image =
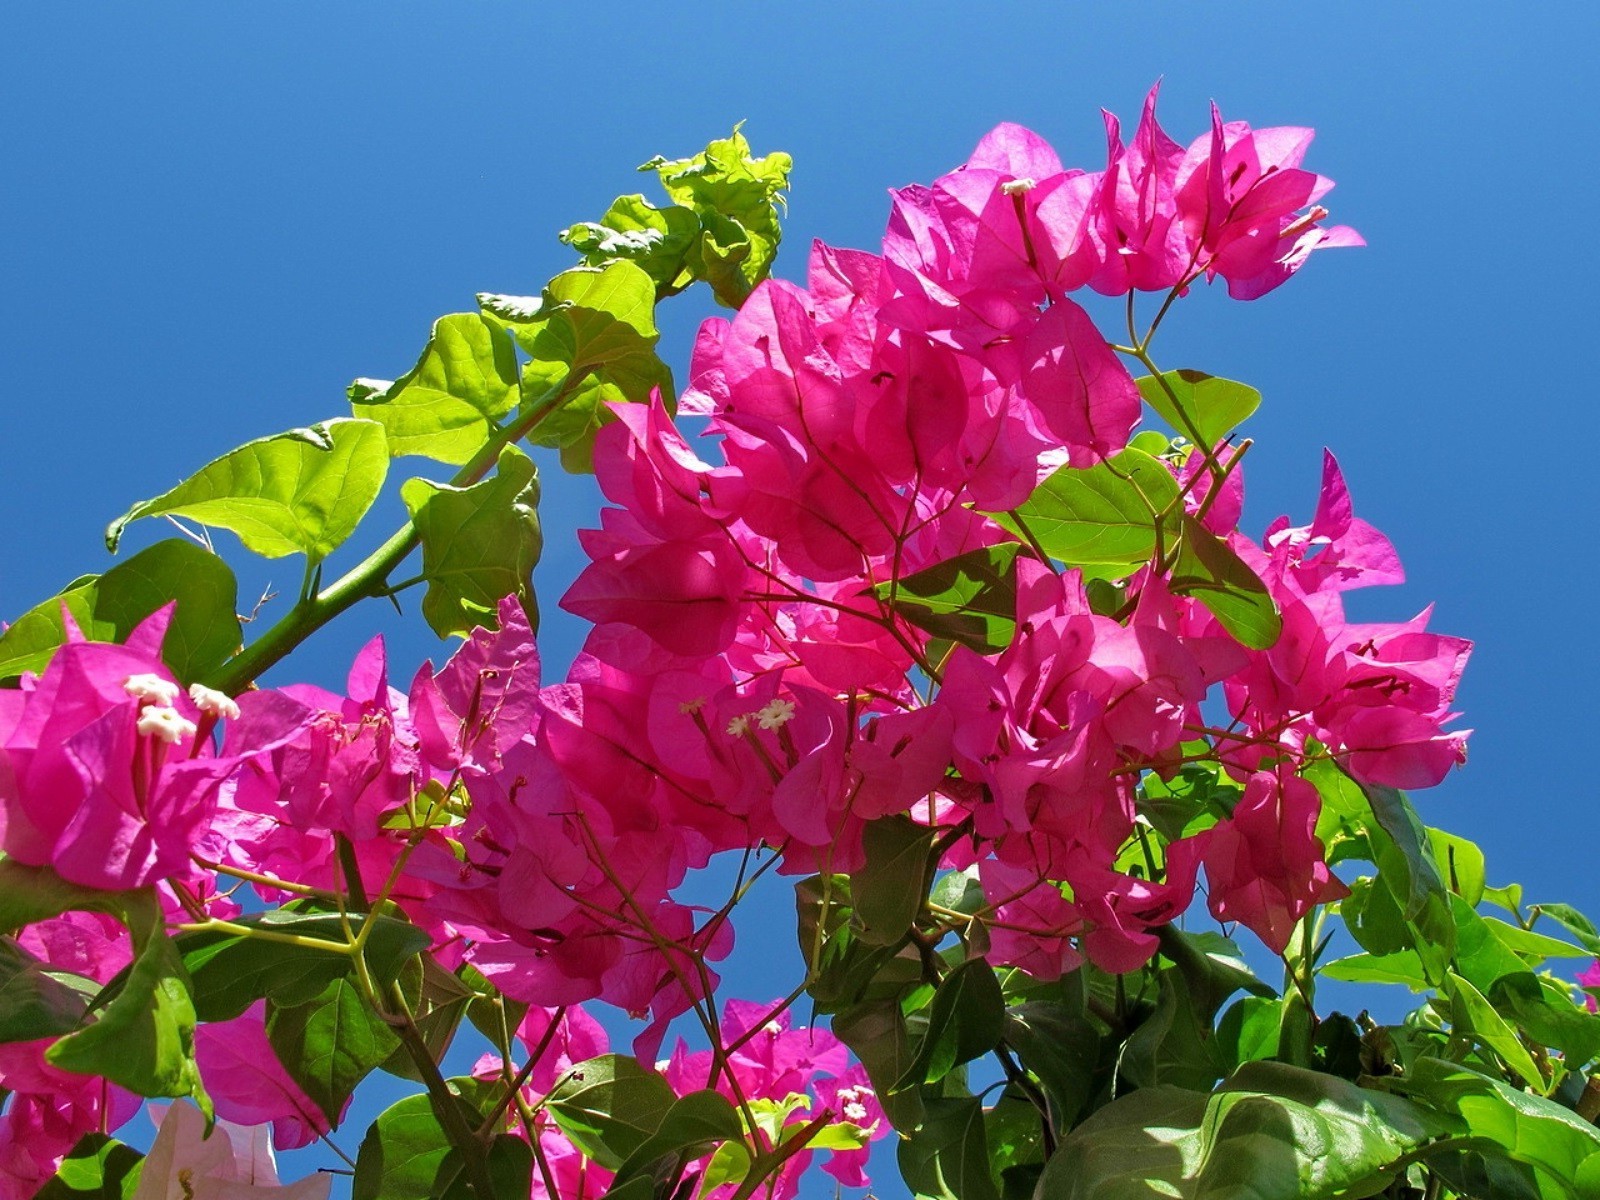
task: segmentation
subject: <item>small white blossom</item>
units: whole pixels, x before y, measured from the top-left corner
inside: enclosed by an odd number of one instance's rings
[[[185,718],[175,709],[164,705],[149,705],[140,712],[137,722],[137,732],[141,735],[154,737],[170,745],[175,744],[196,733],[196,725]]]
[[[1036,180],[1024,177],[1012,180],[1000,185],[1000,190],[1004,195],[1013,196],[1032,190],[1036,185]]]
[[[795,704],[788,699],[776,698],[755,713],[760,728],[764,730],[776,730],[793,718],[795,711]]]
[[[240,709],[236,702],[224,693],[197,683],[190,686],[189,695],[201,712],[221,719],[234,720],[240,717]]]
[[[181,692],[178,685],[154,674],[135,674],[125,679],[123,687],[130,695],[142,701],[158,705],[171,706]]]
[[[748,714],[741,714],[731,719],[726,728],[726,733],[732,737],[741,737],[748,731],[750,718]]]

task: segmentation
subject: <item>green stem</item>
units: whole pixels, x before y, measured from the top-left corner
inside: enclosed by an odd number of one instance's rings
[[[461,1153],[467,1180],[475,1194],[483,1200],[495,1200],[495,1192],[484,1155],[484,1143],[470,1126],[456,1096],[450,1090],[431,1052],[417,1027],[400,985],[396,981],[388,987],[389,998],[394,1010],[391,1022],[426,1085],[435,1113],[452,1145]]]
[[[314,632],[363,599],[386,593],[388,576],[420,544],[420,534],[410,520],[362,561],[319,593],[301,599],[269,630],[223,665],[208,682],[212,686],[229,693],[239,692],[294,650]],[[563,402],[569,390],[587,376],[587,371],[567,380],[529,405],[517,419],[497,430],[450,480],[450,486],[464,487],[482,480],[496,464],[500,451],[524,437]]]

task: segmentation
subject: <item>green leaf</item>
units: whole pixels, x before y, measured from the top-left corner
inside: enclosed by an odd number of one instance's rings
[[[864,866],[851,878],[853,907],[861,926],[858,936],[869,944],[886,945],[900,941],[922,910],[929,887],[928,858],[935,832],[902,816],[891,816],[867,823],[863,833]]]
[[[1128,1036],[1119,1065],[1125,1077],[1139,1087],[1172,1084],[1194,1090],[1207,1090],[1223,1075],[1225,1067],[1208,1022],[1201,1019],[1183,973],[1174,967],[1158,972],[1159,990],[1155,1010]]]
[[[899,1143],[898,1160],[903,1178],[918,1196],[941,1200],[1000,1200],[991,1175],[982,1103],[975,1097],[959,1098],[931,1099],[926,1102],[927,1116],[921,1127]]]
[[[1129,448],[1089,468],[1062,467],[1049,476],[1022,505],[1007,514],[991,514],[997,522],[1026,539],[1028,533],[1049,556],[1071,565],[1099,564],[1126,568],[1128,572],[1152,558],[1156,549],[1156,515],[1175,506],[1179,487],[1165,464],[1141,451]]]
[[[338,1123],[346,1102],[362,1079],[399,1047],[399,1037],[367,1004],[349,976],[333,980],[313,1001],[286,1008],[272,1001],[267,1004],[266,1030],[270,1043],[288,1073],[334,1125]]]
[[[129,906],[143,905],[149,897],[145,891],[111,891],[82,887],[64,880],[50,868],[28,866],[0,854],[0,932],[14,932],[26,925],[49,919],[68,911],[98,912],[120,917]]]
[[[1147,375],[1136,380],[1140,393],[1175,432],[1189,437],[1191,425],[1201,434],[1209,449],[1255,412],[1261,403],[1261,393],[1247,385],[1194,370],[1165,371],[1159,376]],[[1189,418],[1186,423],[1180,415],[1180,411]]]
[[[1333,1076],[1276,1063],[1251,1062],[1211,1095],[1168,1086],[1141,1089],[1102,1108],[1064,1139],[1046,1167],[1037,1194],[1040,1200],[1131,1200],[1162,1196],[1193,1200],[1233,1197],[1267,1200],[1372,1196],[1389,1184],[1384,1168],[1406,1153],[1456,1126],[1401,1098],[1362,1088]]]
[[[641,402],[657,387],[670,404],[673,393],[670,373],[654,349],[659,337],[654,321],[655,288],[650,276],[629,261],[617,261],[601,269],[577,268],[558,274],[547,286],[538,311],[524,321],[501,318],[531,359],[523,369],[523,387],[530,394],[551,394],[564,388],[564,398],[527,435],[536,444],[561,448],[569,470],[587,470],[595,432],[610,418],[603,405],[611,401]]]
[[[1411,941],[1431,979],[1438,983],[1446,964],[1455,952],[1458,922],[1452,917],[1452,899],[1438,868],[1425,827],[1403,793],[1382,785],[1363,785],[1378,830],[1368,831],[1379,878],[1397,900],[1410,933]]]
[[[1370,801],[1373,817],[1403,855],[1403,862],[1388,881],[1394,884],[1395,897],[1401,902],[1403,915],[1408,919],[1416,919],[1430,902],[1443,898],[1447,890],[1436,863],[1427,831],[1403,792],[1383,785],[1366,783],[1362,788]]]
[[[1575,958],[1590,957],[1590,952],[1578,945],[1531,930],[1521,928],[1491,917],[1481,918],[1499,943],[1533,965],[1538,965],[1546,958]]]
[[[739,1142],[744,1134],[740,1118],[728,1100],[713,1090],[701,1090],[678,1098],[668,1111],[655,1132],[627,1156],[616,1174],[613,1187],[620,1186],[637,1177],[657,1178],[657,1171],[664,1171],[665,1177],[675,1182],[685,1162],[709,1154],[720,1142]]]
[[[1586,1197],[1597,1194],[1591,1189],[1574,1186],[1581,1170],[1590,1175],[1596,1168],[1594,1157],[1600,1154],[1600,1131],[1566,1107],[1436,1057],[1419,1059],[1404,1076],[1387,1080],[1388,1087],[1426,1100],[1442,1111],[1459,1116],[1471,1137],[1498,1146],[1505,1157],[1532,1167],[1554,1188],[1545,1195]]]
[[[1528,972],[1503,976],[1494,983],[1487,994],[1496,1011],[1506,1016],[1538,1043],[1562,1050],[1568,1069],[1580,1067],[1600,1055],[1600,1018],[1576,1004],[1561,985]]]
[[[428,342],[416,366],[395,382],[358,379],[348,389],[354,415],[380,423],[386,432],[389,455],[419,455],[456,465],[466,463],[488,440],[498,421],[516,407],[520,396],[516,358],[511,340],[499,324],[475,312],[446,315],[435,322]]]
[[[1174,592],[1196,598],[1214,615],[1228,633],[1246,647],[1265,650],[1275,644],[1282,629],[1282,618],[1265,584],[1243,560],[1223,541],[1187,513],[1181,513],[1182,547],[1169,582]]]
[[[130,895],[121,914],[132,935],[136,955],[119,989],[89,1025],[56,1041],[44,1054],[49,1065],[79,1074],[103,1076],[139,1095],[149,1097],[192,1097],[209,1118],[212,1110],[194,1059],[195,1014],[188,978],[178,948],[165,932],[160,909],[152,891]]]
[[[494,627],[499,599],[514,594],[519,598],[533,628],[538,626],[531,573],[544,545],[538,514],[539,488],[535,467],[527,455],[512,445],[501,449],[495,476],[462,488],[415,478],[402,485],[401,494],[421,539],[424,575],[429,585],[421,607],[424,617],[439,636],[467,636],[475,626]]]
[[[1494,1009],[1487,999],[1470,982],[1451,971],[1446,978],[1446,991],[1451,1000],[1452,1022],[1456,1031],[1467,1035],[1496,1054],[1531,1087],[1543,1090],[1547,1082],[1527,1049],[1518,1038],[1516,1032]]]
[[[257,1000],[265,998],[286,1007],[313,1001],[330,983],[354,970],[350,956],[342,951],[223,933],[207,932],[182,935],[177,942],[193,984],[196,1010],[204,1021],[220,1021],[236,1017]],[[429,946],[428,935],[407,921],[387,915],[349,914],[351,932],[358,934],[367,921],[375,924],[363,949],[370,973],[380,985],[393,981],[406,961]],[[279,910],[235,918],[235,924],[334,943],[345,943],[344,927],[338,914]]]
[[[1483,900],[1486,888],[1485,857],[1481,849],[1469,840],[1439,829],[1429,827],[1426,831],[1433,857],[1441,875],[1451,891],[1462,897],[1470,906],[1475,907]]]
[[[1433,986],[1415,951],[1407,950],[1385,955],[1359,954],[1339,959],[1323,964],[1318,973],[1327,978],[1345,982],[1368,983],[1403,984],[1414,992],[1425,992]]]
[[[1238,1000],[1225,1011],[1217,1027],[1216,1044],[1225,1069],[1232,1070],[1248,1062],[1277,1057],[1280,1041],[1280,1028],[1284,1015],[1285,1001],[1280,998],[1246,996]]]
[[[432,1107],[431,1097],[426,1094],[409,1096],[383,1111],[369,1129],[359,1148],[352,1186],[352,1200],[417,1200],[422,1197],[443,1197],[460,1175],[459,1155],[447,1162],[455,1153]]]
[[[129,1200],[135,1193],[143,1164],[143,1155],[131,1147],[103,1133],[93,1132],[83,1136],[62,1161],[55,1176],[36,1193],[35,1200]]]
[[[92,981],[52,970],[8,937],[0,937],[0,1044],[54,1037],[74,1031],[86,1014],[88,1000],[99,987]]]
[[[555,1121],[581,1151],[607,1169],[615,1171],[656,1133],[678,1099],[662,1075],[644,1069],[630,1056],[611,1054],[580,1063],[550,1095],[548,1109]]]
[[[21,615],[0,637],[0,679],[15,678],[24,671],[42,672],[66,637],[62,611],[64,605],[88,641],[122,643],[139,623],[170,602],[178,602],[162,645],[162,658],[181,682],[202,679],[238,649],[243,636],[236,612],[237,587],[234,575],[221,558],[187,539],[167,539],[148,547],[101,575],[89,577]]]
[[[1006,1003],[993,969],[984,959],[971,959],[952,969],[938,985],[930,1007],[927,1027],[913,1063],[892,1090],[901,1090],[924,1083],[936,1084],[959,1066],[993,1050],[1005,1032]]]
[[[1092,1022],[1055,1001],[1031,1001],[1006,1008],[1004,1015],[1004,1038],[1022,1065],[1038,1079],[1049,1101],[1053,1123],[1059,1132],[1071,1128],[1088,1102],[1096,1085],[1095,1072],[1100,1056],[1101,1036]]]
[[[966,645],[985,655],[997,652],[1010,644],[1015,630],[1016,598],[1016,557],[1023,548],[1015,543],[1006,543],[965,553],[912,574],[896,582],[875,585],[873,592],[903,618],[934,636]]]
[[[793,162],[789,155],[779,152],[755,159],[738,126],[729,138],[711,142],[701,154],[673,162],[657,156],[639,169],[656,171],[669,197],[698,216],[702,231],[687,253],[687,263],[694,276],[706,280],[719,303],[736,309],[771,271],[781,237],[779,215]]]
[[[924,1109],[920,1092],[914,1089],[896,1093],[892,1089],[899,1080],[909,1075],[916,1056],[899,999],[863,1001],[839,1012],[832,1019],[832,1031],[861,1061],[887,1116],[896,1129],[907,1133],[923,1121]]]
[[[327,556],[352,533],[381,489],[389,464],[383,426],[367,420],[338,419],[253,441],[217,459],[173,489],[153,499],[139,502],[107,527],[106,544],[115,553],[125,526],[135,519],[166,514],[233,531],[247,548],[269,559],[300,552],[316,563]]]
[[[582,254],[586,266],[598,267],[620,259],[631,261],[647,273],[654,282],[658,298],[676,293],[694,282],[695,274],[686,262],[701,233],[700,221],[693,211],[678,204],[659,209],[637,194],[617,198],[598,222],[577,223],[559,234],[560,240]]]
[[[1588,918],[1575,908],[1566,904],[1554,903],[1533,906],[1539,916],[1547,916],[1574,935],[1589,953],[1600,956],[1600,932]]]

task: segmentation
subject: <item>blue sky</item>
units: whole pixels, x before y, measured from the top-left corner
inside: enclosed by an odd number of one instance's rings
[[[1047,136],[1068,163],[1101,163],[1100,105],[1132,119],[1151,80],[1163,75],[1162,122],[1180,142],[1202,133],[1213,97],[1229,118],[1318,128],[1308,165],[1338,181],[1329,207],[1368,237],[1369,249],[1320,255],[1291,285],[1251,305],[1204,293],[1181,304],[1156,344],[1160,362],[1245,379],[1265,393],[1249,464],[1248,529],[1284,512],[1310,517],[1324,444],[1340,455],[1359,513],[1392,536],[1410,573],[1407,586],[1359,596],[1359,616],[1400,618],[1436,601],[1435,627],[1478,642],[1459,701],[1475,734],[1469,767],[1418,801],[1426,818],[1484,844],[1493,881],[1525,880],[1531,895],[1600,910],[1594,855],[1595,542],[1590,362],[1595,345],[1598,11],[1589,4],[954,4],[550,5],[482,3],[23,5],[8,7],[0,50],[0,615],[15,615],[77,575],[110,565],[99,536],[107,520],[243,440],[340,414],[351,377],[393,377],[411,365],[435,315],[470,308],[475,291],[530,292],[572,260],[554,232],[651,183],[631,170],[653,154],[688,155],[741,119],[754,146],[794,154],[794,193],[779,274],[798,275],[809,240],[873,246],[886,213],[885,189],[946,171],[998,120],[1021,121]],[[594,521],[595,492],[546,463],[545,656],[561,665],[582,633],[554,604],[577,564],[569,531]],[[286,674],[332,684],[374,626],[387,631],[398,674],[446,651],[422,625],[371,606],[311,642]],[[680,371],[708,298],[692,292],[663,309],[665,355]],[[222,534],[247,591],[295,586],[298,567],[253,564]],[[750,963],[733,970],[746,995],[775,994],[787,986]],[[787,903],[777,897],[771,937],[786,938]]]

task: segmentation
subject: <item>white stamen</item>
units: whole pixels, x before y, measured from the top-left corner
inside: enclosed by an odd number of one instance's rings
[[[776,730],[793,718],[796,708],[792,701],[782,698],[776,698],[755,713],[760,728],[764,730]]]
[[[1000,190],[1004,195],[1013,196],[1032,190],[1036,185],[1036,180],[1024,177],[1006,182],[1000,185]]]
[[[867,1109],[861,1103],[852,1101],[844,1104],[841,1112],[850,1123],[859,1125],[866,1121],[868,1117]]]
[[[240,715],[240,710],[236,702],[224,693],[197,683],[190,686],[189,695],[201,712],[221,719],[236,720]]]
[[[732,737],[742,737],[749,729],[750,714],[741,714],[731,719],[726,728],[726,733]]]
[[[124,681],[123,687],[129,694],[142,701],[153,704],[169,706],[175,701],[180,693],[178,685],[154,674],[134,674]]]
[[[137,722],[137,733],[143,736],[152,736],[169,745],[177,744],[185,738],[196,734],[196,725],[185,718],[173,708],[163,705],[150,705],[141,710]]]

